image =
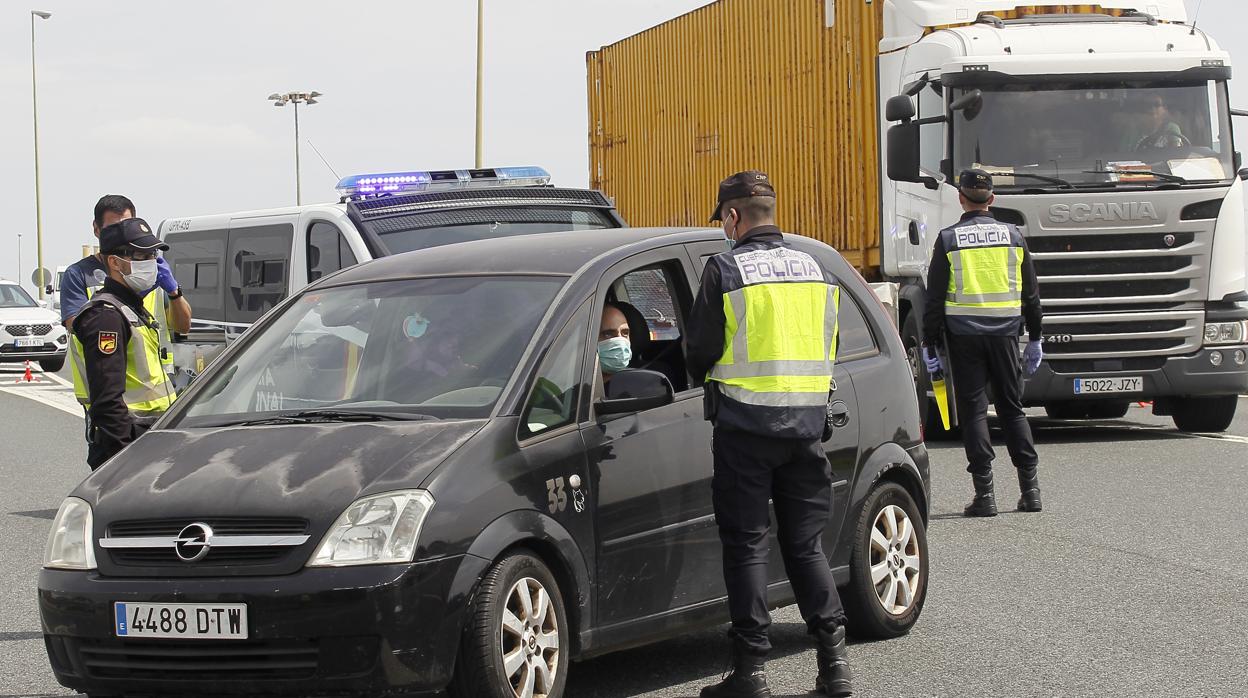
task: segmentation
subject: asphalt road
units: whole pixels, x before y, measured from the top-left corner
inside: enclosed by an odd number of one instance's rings
[[[860,696],[1248,696],[1248,597],[1239,586],[1248,582],[1248,504],[1242,494],[1248,469],[1248,400],[1241,399],[1237,420],[1225,437],[1185,436],[1138,406],[1123,420],[1094,424],[1033,419],[1041,456],[1045,511],[1040,514],[1006,513],[993,519],[967,520],[959,515],[971,488],[959,445],[932,444],[934,507],[929,532],[931,584],[924,613],[909,637],[884,642],[851,644],[850,653]],[[0,686],[0,697],[67,694],[50,675],[40,634],[33,591],[51,516],[65,494],[86,474],[78,419],[69,411],[13,395],[11,369],[0,367],[0,589]],[[728,659],[721,628],[579,663],[572,668],[570,697],[696,696],[701,685],[718,678]],[[776,612],[769,675],[775,696],[807,696],[814,681],[814,652],[794,607]],[[999,502],[1012,505],[1018,492],[1008,467],[998,472]]]

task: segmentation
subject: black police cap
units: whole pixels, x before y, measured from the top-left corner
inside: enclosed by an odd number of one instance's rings
[[[106,254],[121,254],[133,251],[160,250],[167,251],[170,247],[158,239],[146,221],[140,218],[129,218],[105,227],[100,231],[100,250]]]
[[[737,173],[723,180],[719,185],[718,196],[715,208],[710,218],[711,222],[722,219],[722,205],[727,201],[755,196],[776,197],[776,193],[767,174],[760,171],[751,170]]]
[[[993,189],[992,175],[983,169],[975,168],[968,168],[961,172],[958,179],[958,186],[962,193],[970,199],[979,203],[985,203],[990,196]]]

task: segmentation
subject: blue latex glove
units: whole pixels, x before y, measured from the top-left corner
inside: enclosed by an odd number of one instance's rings
[[[162,256],[157,259],[157,266],[158,270],[157,277],[156,286],[164,290],[167,294],[171,294],[175,293],[179,285],[175,279],[171,268],[166,259]]]
[[[943,364],[938,353],[930,347],[923,347],[923,358],[929,375],[933,375],[944,372]]]
[[[1041,341],[1037,340],[1028,341],[1023,353],[1025,375],[1031,376],[1037,371],[1043,357],[1043,353]]]

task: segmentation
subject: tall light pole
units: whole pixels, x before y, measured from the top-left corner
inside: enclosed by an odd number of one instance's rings
[[[273,102],[274,107],[283,107],[290,102],[294,107],[295,164],[297,205],[301,205],[300,153],[299,118],[298,104],[312,105],[317,103],[316,98],[323,94],[312,90],[312,92],[290,92],[282,94],[276,93],[269,95],[267,99]]]
[[[475,167],[480,170],[483,166],[483,67],[484,23],[483,19],[484,9],[484,0],[478,0],[477,25],[477,64],[476,87],[476,132]]]
[[[17,281],[19,285],[22,283],[22,271],[21,252],[22,254],[21,244],[22,234],[18,231],[17,236],[18,240],[17,255],[18,266]]]
[[[35,35],[35,22],[36,18],[47,20],[51,17],[51,13],[37,10],[31,10],[31,35],[32,105],[34,129],[35,202],[36,208],[37,269],[44,269],[42,249],[42,233],[38,135],[37,84],[36,72]],[[40,277],[37,291],[39,300],[44,299],[44,287],[48,280]]]

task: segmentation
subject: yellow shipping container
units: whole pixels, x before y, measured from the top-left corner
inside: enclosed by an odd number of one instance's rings
[[[778,190],[779,224],[783,229],[816,238],[835,246],[851,262],[870,274],[879,263],[879,167],[875,61],[882,29],[882,1],[840,0],[829,28],[830,0],[721,0],[587,55],[591,184],[615,199],[622,214],[633,225],[705,225],[712,210],[718,181],[734,172],[751,168],[768,172]]]

